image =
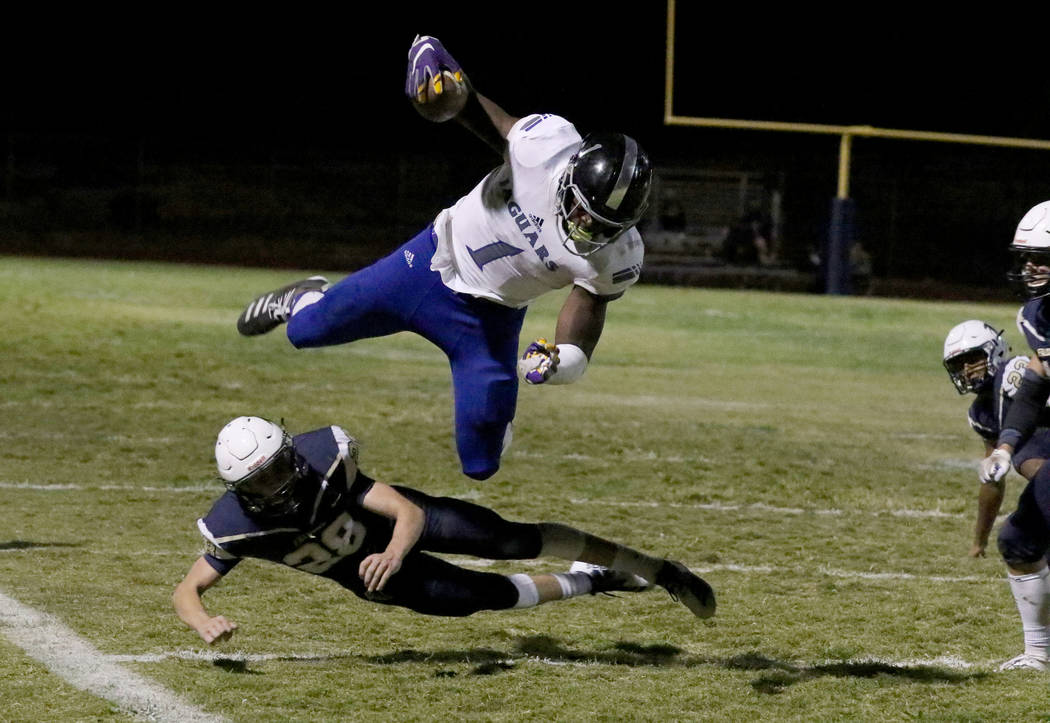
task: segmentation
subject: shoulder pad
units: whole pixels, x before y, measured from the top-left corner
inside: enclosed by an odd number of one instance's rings
[[[1026,369],[1030,360],[1029,356],[1019,355],[1010,359],[1005,363],[1000,371],[1001,379],[1001,393],[1006,396],[1012,398],[1016,393],[1022,381]]]
[[[508,134],[508,145],[512,161],[525,167],[537,167],[563,153],[568,157],[568,152],[582,142],[582,137],[573,125],[563,118],[550,114],[534,114],[521,119],[513,126]]]

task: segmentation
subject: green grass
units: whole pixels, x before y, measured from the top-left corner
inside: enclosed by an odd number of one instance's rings
[[[1021,630],[999,559],[967,559],[977,492],[975,466],[982,448],[964,418],[969,399],[957,396],[940,364],[943,336],[958,321],[978,317],[1005,328],[1018,353],[1025,350],[1013,321],[1017,306],[792,295],[642,286],[614,304],[594,363],[577,386],[521,388],[513,448],[495,479],[476,483],[457,472],[447,362],[438,350],[408,334],[318,350],[294,351],[280,332],[256,339],[239,338],[232,323],[245,301],[296,273],[230,268],[5,258],[0,265],[0,359],[0,592],[60,619],[98,649],[203,710],[238,721],[430,720],[452,716],[467,720],[1043,720],[1050,712],[1043,675],[995,673],[997,663],[1021,651]],[[366,604],[325,580],[248,560],[204,598],[210,609],[242,624],[216,660],[173,615],[169,595],[201,548],[195,522],[218,493],[211,452],[216,431],[233,416],[251,413],[282,418],[294,432],[336,422],[363,440],[362,468],[381,479],[480,501],[515,519],[564,521],[701,569],[719,593],[719,614],[701,623],[663,593],[578,599],[529,610],[444,620]],[[0,636],[0,701],[0,720],[127,720],[112,703],[70,686]],[[551,334],[561,296],[554,293],[530,309],[522,339]],[[493,564],[495,571],[557,570],[563,562]],[[1021,488],[1013,475],[1007,490],[1008,509]]]

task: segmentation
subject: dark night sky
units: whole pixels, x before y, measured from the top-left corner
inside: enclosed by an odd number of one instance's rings
[[[9,78],[0,121],[14,131],[65,130],[223,141],[263,138],[278,143],[376,147],[374,136],[412,146],[435,142],[434,128],[422,127],[401,96],[406,50],[418,30],[441,38],[462,63],[478,88],[516,115],[541,110],[565,114],[585,130],[600,126],[623,128],[658,145],[662,130],[666,4],[656,0],[638,3],[628,12],[612,13],[609,3],[484,4],[488,14],[477,14],[469,3],[439,10],[398,3],[359,19],[338,11],[203,17],[186,10],[177,18],[127,18],[120,24],[24,37],[24,49],[6,49],[26,71]],[[676,88],[678,114],[1050,137],[1050,92],[1043,76],[1047,62],[1026,62],[1028,43],[996,30],[996,22],[983,20],[979,35],[974,27],[933,18],[921,22],[885,12],[886,17],[841,21],[833,17],[754,16],[753,9],[712,11],[709,4],[678,1]]]

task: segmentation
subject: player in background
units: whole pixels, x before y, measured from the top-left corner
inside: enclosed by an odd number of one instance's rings
[[[582,377],[603,331],[608,303],[620,297],[638,279],[643,260],[643,244],[636,227],[646,208],[653,176],[648,155],[634,139],[620,133],[595,133],[584,138],[568,120],[549,113],[514,117],[472,88],[461,68],[435,37],[417,37],[410,49],[405,93],[422,115],[438,122],[447,117],[451,98],[463,102],[454,119],[502,154],[504,162],[417,235],[387,257],[331,285],[322,277],[312,277],[259,296],[247,306],[236,324],[241,335],[263,334],[287,321],[287,339],[297,348],[327,346],[404,331],[418,333],[442,349],[450,361],[455,405],[455,438],[463,472],[473,479],[489,479],[499,468],[501,455],[510,443],[520,375],[530,384],[569,384]],[[571,287],[558,316],[552,344],[541,338],[530,344],[519,359],[519,334],[528,305],[542,294]]]
[[[943,363],[956,390],[961,394],[974,394],[975,398],[968,409],[968,420],[971,427],[984,442],[984,454],[988,456],[993,450],[1005,418],[1030,359],[1024,355],[1009,357],[1010,350],[1001,332],[982,320],[967,320],[951,328],[944,341]],[[997,480],[983,479],[978,493],[978,506],[973,542],[969,552],[970,557],[983,557],[991,530],[1001,507],[1005,492],[1005,478]],[[1039,428],[1032,436],[1012,457],[1012,466],[1027,480],[1031,479],[1050,453],[1050,407],[1040,415]]]
[[[433,497],[413,489],[376,482],[358,468],[358,443],[340,427],[330,426],[290,437],[281,426],[259,417],[237,417],[221,429],[214,448],[218,472],[228,490],[196,524],[205,539],[205,550],[176,588],[173,597],[176,614],[208,644],[229,637],[238,626],[221,615],[213,616],[204,609],[200,596],[246,557],[260,558],[331,579],[365,600],[408,608],[420,613],[441,616],[466,616],[482,610],[524,608],[580,595],[616,591],[642,591],[659,584],[698,617],[710,617],[716,610],[712,588],[680,563],[654,557],[557,522],[532,524],[507,521],[488,508],[449,497]],[[470,555],[487,559],[530,559],[547,556],[602,565],[596,572],[503,575],[458,567],[427,552]]]
[[[1017,324],[1033,352],[1019,388],[1002,424],[995,447],[981,463],[980,474],[982,480],[994,483],[1000,482],[1010,468],[1012,455],[1028,441],[1036,428],[1050,396],[1050,305],[1046,302],[1050,293],[1050,200],[1034,206],[1020,219],[1010,249],[1016,263],[1009,276],[1029,299],[1019,310]],[[1002,669],[1033,669],[1045,671],[1050,663],[1050,572],[1045,557],[1050,544],[1050,465],[1042,464],[1031,478],[1019,497],[1017,508],[1001,527],[998,539],[999,548],[1008,569],[1008,578],[1022,621],[1025,651],[1002,665]]]

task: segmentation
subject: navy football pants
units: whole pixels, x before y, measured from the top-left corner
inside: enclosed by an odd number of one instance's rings
[[[327,346],[406,331],[417,333],[438,346],[448,357],[452,375],[455,410],[455,438],[463,472],[474,479],[486,479],[498,471],[504,436],[515,413],[517,394],[516,367],[520,332],[526,309],[514,309],[449,290],[429,264],[437,246],[431,225],[395,252],[331,286],[320,301],[303,309],[289,320],[286,333],[296,348]]]
[[[482,610],[497,610],[510,608],[517,604],[519,596],[517,588],[506,575],[468,569],[456,565],[427,552],[468,555],[485,559],[535,559],[542,551],[542,537],[539,525],[507,521],[491,509],[455,498],[431,496],[411,488],[395,486],[398,491],[421,507],[426,515],[424,530],[414,549],[406,556],[398,573],[389,580],[383,591],[371,594],[367,593],[358,574],[359,558],[354,556],[325,574],[361,597],[379,603],[404,607],[423,614],[455,617],[466,616]],[[376,547],[381,550],[387,542],[383,541]]]

